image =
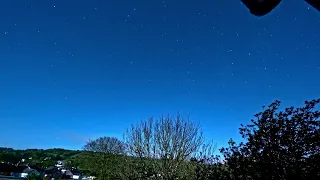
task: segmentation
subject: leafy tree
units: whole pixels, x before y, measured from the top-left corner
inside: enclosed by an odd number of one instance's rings
[[[101,179],[116,179],[118,178],[119,170],[118,171],[120,162],[118,161],[120,156],[121,155],[125,154],[125,145],[121,141],[114,137],[101,137],[95,140],[91,140],[84,145],[84,150],[89,151],[90,152],[85,153],[82,155],[84,163],[88,165],[89,166],[83,167],[86,169],[97,174]]]
[[[3,147],[0,147],[0,153],[7,153],[15,151],[13,150],[15,149]]]
[[[117,154],[125,154],[125,146],[123,142],[114,137],[101,137],[95,140],[89,140],[86,144],[83,149],[87,151],[98,152],[102,153]]]
[[[207,144],[204,144],[203,146],[197,155],[190,159],[191,164],[192,163],[194,170],[193,179],[198,180],[217,179],[222,180],[226,173],[228,173],[226,168],[224,164],[220,162],[222,161],[221,160],[220,156],[214,155],[215,146],[211,143]]]
[[[6,152],[1,152],[0,155],[0,162],[10,162],[15,164],[19,162],[21,159],[21,157],[16,155],[12,152],[4,153]]]
[[[278,111],[280,105],[280,101],[276,101],[261,112],[255,115],[256,120],[251,120],[252,124],[246,125],[241,125],[240,133],[247,142],[238,144],[231,140],[228,148],[222,148],[221,151],[223,153],[227,163],[226,164],[230,173],[229,179],[302,179],[320,179],[320,120],[319,122],[320,113],[316,106],[320,103],[320,99],[310,101],[305,101],[305,106],[298,108],[290,107],[285,109],[285,111]]]
[[[138,178],[142,179],[153,178],[171,179],[182,178],[190,178],[185,170],[186,168],[188,169],[186,162],[197,153],[204,141],[201,128],[198,124],[194,123],[188,119],[185,119],[178,114],[175,118],[170,116],[162,116],[157,119],[151,118],[136,125],[132,125],[130,129],[127,129],[125,136],[125,142],[128,146],[129,154],[139,159],[131,169],[138,169]]]
[[[41,164],[43,168],[47,168],[55,165],[57,163],[55,161],[51,160],[45,160],[41,162]]]

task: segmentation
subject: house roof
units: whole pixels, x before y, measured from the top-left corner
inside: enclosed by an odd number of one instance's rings
[[[46,174],[52,174],[57,171],[57,167],[52,166],[44,170]]]
[[[9,172],[24,173],[28,173],[32,171],[37,171],[33,169],[32,169],[27,166],[15,166],[10,164],[4,163],[0,163],[0,172]]]
[[[43,170],[44,169],[40,166],[42,165],[36,164],[29,164],[29,167],[38,171],[39,172]]]
[[[10,164],[4,163],[0,163],[0,172],[17,172],[18,170],[16,166]]]
[[[61,172],[55,172],[57,173],[53,174],[53,178],[57,179],[55,178],[61,178],[62,176]]]
[[[75,170],[71,170],[72,174],[75,175],[81,175],[81,172],[79,170],[73,169]]]
[[[23,173],[28,173],[29,174],[31,172],[37,172],[37,170],[29,168],[25,168],[22,172]]]
[[[73,174],[70,170],[66,170],[65,175],[72,176],[73,176]]]
[[[17,168],[19,173],[23,173],[25,169],[26,169],[30,168],[27,166],[18,166]]]

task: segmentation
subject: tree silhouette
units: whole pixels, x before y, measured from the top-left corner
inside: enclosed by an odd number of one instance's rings
[[[246,179],[320,179],[320,112],[316,109],[318,104],[320,103],[320,99],[310,101],[305,101],[305,106],[300,108],[289,107],[282,111],[278,112],[280,101],[276,101],[261,112],[255,115],[256,120],[251,120],[252,124],[246,125],[241,125],[240,133],[247,142],[237,145],[232,141],[229,142],[229,148],[222,148],[220,151],[224,154],[230,174],[229,178]]]
[[[99,179],[105,180],[108,179],[115,179],[114,175],[115,176],[117,176],[118,171],[115,169],[119,169],[119,162],[116,161],[116,155],[124,155],[125,153],[125,146],[123,142],[114,137],[101,137],[95,140],[89,140],[83,148],[83,149],[88,152],[82,155],[83,159],[82,163],[86,164],[88,169],[91,170],[99,175]]]
[[[94,140],[89,140],[83,148],[83,149],[88,151],[104,153],[117,154],[125,154],[125,146],[123,142],[114,137],[101,137]]]
[[[185,119],[178,114],[176,117],[166,116],[161,116],[157,119],[153,118],[149,118],[148,120],[144,121],[137,125],[132,125],[132,127],[128,129],[125,135],[125,141],[128,147],[130,154],[140,159],[138,162],[141,166],[143,176],[139,177],[143,179],[154,177],[169,179],[173,179],[180,178],[188,174],[186,171],[187,165],[185,162],[195,155],[200,149],[204,142],[204,138],[202,135],[202,131],[199,125],[187,119]]]

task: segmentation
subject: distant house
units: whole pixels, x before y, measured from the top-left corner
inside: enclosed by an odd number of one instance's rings
[[[69,177],[67,178],[73,179],[73,174],[70,170],[66,170],[64,174],[67,176]]]
[[[65,169],[61,169],[60,167],[59,167],[54,166],[50,167],[44,170],[42,177],[46,177],[50,179],[54,178],[55,179],[72,179],[72,175],[71,171]]]
[[[82,174],[79,170],[73,169],[72,171],[71,169],[72,175],[73,173],[72,179],[76,180],[80,180],[82,175]]]
[[[0,163],[0,175],[7,176],[17,177],[21,177],[24,178],[28,176],[28,175],[35,174],[39,175],[40,173],[38,171],[27,166],[15,166],[10,164],[4,163]]]
[[[94,176],[90,176],[86,177],[88,176],[84,176],[83,175],[82,180],[93,180],[97,178]]]
[[[42,177],[47,177],[52,178],[57,171],[58,173],[58,168],[54,166],[52,166],[48,168],[43,171],[43,173]]]
[[[61,161],[57,161],[57,164],[55,166],[59,168],[63,167],[64,165],[65,164]]]
[[[39,166],[41,165],[33,164],[29,164],[28,166],[32,169],[34,169],[38,171],[38,172],[42,172],[43,171],[43,167]]]
[[[20,174],[19,178],[20,177],[26,178],[28,176],[33,174],[40,175],[40,174],[37,170],[33,169],[32,169],[29,167],[25,168],[24,168]]]
[[[0,163],[0,175],[7,176],[12,176],[13,173],[18,171],[17,167],[11,164],[5,163]]]
[[[82,176],[82,174],[79,170],[75,169],[63,169],[62,168],[61,173],[65,178],[63,179],[67,179],[80,180]]]
[[[33,174],[40,175],[39,171],[40,173],[41,171],[41,177],[43,178],[45,177],[50,179],[54,178],[55,179],[62,179],[77,180],[81,180],[82,178],[82,172],[77,169],[73,168],[69,169],[62,166],[60,167],[54,166],[48,167],[50,168],[43,169],[34,165],[35,166],[29,165],[22,165],[20,164],[19,166],[10,164],[8,163],[0,163],[0,176],[4,177],[6,179],[11,178],[22,179],[27,177],[28,176]],[[92,179],[90,177],[86,179]],[[3,178],[0,178],[0,180],[3,180]]]

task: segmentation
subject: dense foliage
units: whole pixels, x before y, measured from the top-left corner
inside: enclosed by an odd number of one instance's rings
[[[213,156],[213,144],[205,144],[199,126],[179,118],[162,117],[157,121],[150,119],[130,128],[126,133],[124,142],[112,137],[103,137],[87,142],[83,151],[73,151],[60,149],[38,150],[15,150],[8,148],[0,148],[0,161],[9,161],[17,163],[23,158],[33,161],[43,163],[58,160],[64,160],[66,166],[77,167],[85,174],[92,175],[104,180],[111,179],[156,179],[171,180],[175,179],[194,180],[265,180],[274,179],[285,180],[294,179],[307,180],[320,179],[320,114],[319,109],[320,99],[305,102],[305,106],[298,108],[290,107],[280,111],[280,101],[276,101],[267,107],[263,107],[263,111],[256,114],[254,119],[247,125],[241,125],[239,132],[244,141],[238,144],[230,138],[229,147],[220,149],[222,156]]]
[[[116,138],[114,137],[101,137],[94,140],[89,140],[83,148],[83,149],[87,151],[104,153],[113,154],[125,154],[125,144]]]
[[[316,109],[320,102],[320,98],[319,100],[305,101],[305,106],[300,108],[289,107],[283,111],[277,112],[281,101],[276,101],[263,111],[255,115],[256,120],[252,120],[252,124],[246,125],[241,125],[240,133],[247,142],[236,145],[234,141],[229,141],[230,147],[221,149],[221,151],[227,161],[227,165],[229,170],[229,174],[228,178],[239,179],[295,179],[320,179],[320,112]]]

